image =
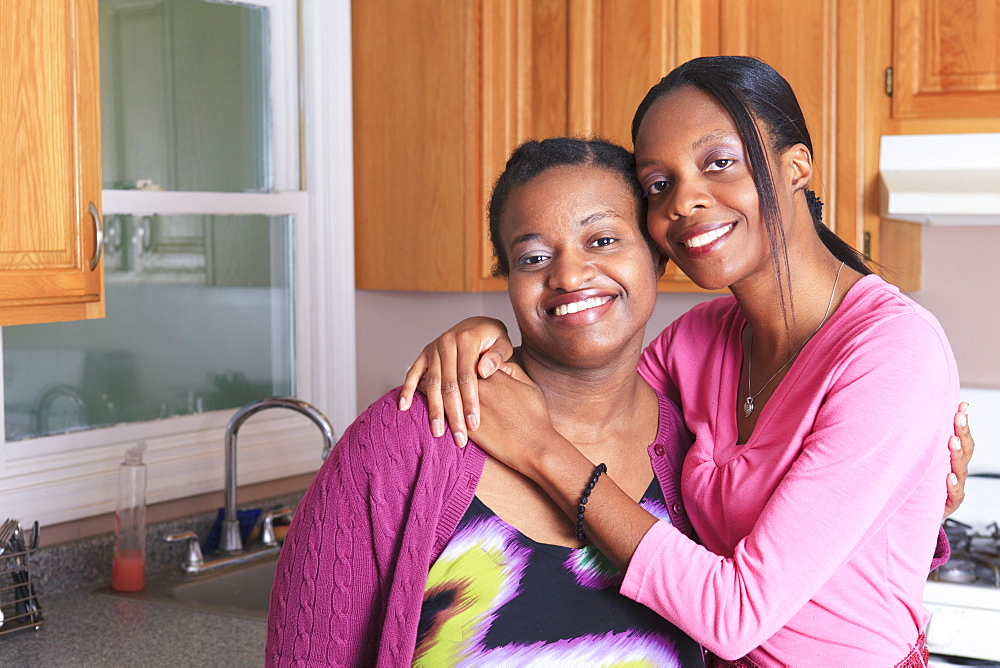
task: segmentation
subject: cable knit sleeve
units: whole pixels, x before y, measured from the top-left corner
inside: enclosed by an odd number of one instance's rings
[[[461,516],[449,497],[472,497],[478,476],[466,474],[463,459],[483,456],[478,448],[456,449],[450,439],[433,439],[429,433],[425,404],[418,398],[409,412],[398,411],[396,390],[371,405],[346,431],[301,500],[280,555],[271,596],[266,645],[267,666],[318,666],[409,665],[415,644],[417,619],[429,565],[453,529],[452,516]]]

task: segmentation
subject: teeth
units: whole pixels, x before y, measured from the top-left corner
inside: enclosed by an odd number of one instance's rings
[[[554,308],[553,312],[555,316],[562,316],[579,312],[599,306],[611,301],[612,297],[609,296],[605,297],[593,297],[582,301],[561,305]]]
[[[683,242],[686,248],[697,248],[706,245],[728,233],[732,228],[734,224],[730,224],[724,227],[716,229]]]

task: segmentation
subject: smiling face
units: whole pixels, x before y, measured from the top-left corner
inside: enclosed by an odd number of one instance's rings
[[[623,351],[632,347],[636,356],[641,349],[644,330],[656,300],[656,281],[662,268],[640,231],[639,203],[620,175],[605,168],[586,165],[552,167],[512,192],[505,207],[500,232],[509,263],[508,292],[521,331],[523,347],[567,367],[595,369],[620,359]]]
[[[688,85],[668,93],[652,104],[639,126],[635,144],[639,182],[648,199],[648,230],[655,242],[700,287],[715,289],[730,286],[749,276],[765,271],[772,277],[771,249],[751,168],[742,139],[732,118],[713,97]],[[785,220],[792,208],[793,189],[780,187],[793,164],[787,157],[792,149],[779,156],[765,147],[773,172],[781,219]]]

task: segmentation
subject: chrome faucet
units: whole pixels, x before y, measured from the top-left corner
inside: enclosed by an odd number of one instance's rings
[[[239,552],[243,549],[236,509],[236,479],[237,475],[236,458],[237,435],[241,425],[252,415],[268,408],[288,408],[309,417],[321,431],[324,439],[322,458],[326,459],[335,443],[333,427],[325,415],[309,403],[293,398],[282,398],[278,397],[259,400],[249,403],[236,412],[227,424],[225,435],[225,502],[219,547],[222,552]]]

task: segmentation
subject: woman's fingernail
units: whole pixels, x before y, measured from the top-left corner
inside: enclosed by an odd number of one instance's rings
[[[467,442],[467,438],[465,434],[461,432],[454,432],[454,439],[459,448],[464,448]]]
[[[442,420],[438,419],[431,419],[431,428],[432,434],[436,439],[442,436],[444,432]]]
[[[479,426],[479,416],[475,413],[471,413],[466,416],[467,423],[472,431],[476,430]]]
[[[957,452],[962,450],[961,439],[955,435],[950,438],[950,444],[952,449]]]
[[[965,414],[962,414],[959,418],[958,422],[959,426],[963,428],[967,426],[967,418]]]
[[[949,481],[950,485],[954,486],[958,484],[958,478],[953,472],[949,477]]]
[[[960,412],[967,414],[970,406],[968,402],[962,402],[960,405]]]
[[[481,374],[483,377],[487,377],[495,371],[496,367],[494,360],[488,360],[484,362],[481,368]]]
[[[409,405],[409,403],[406,398],[401,396],[399,400],[399,409],[404,411],[408,409]]]

